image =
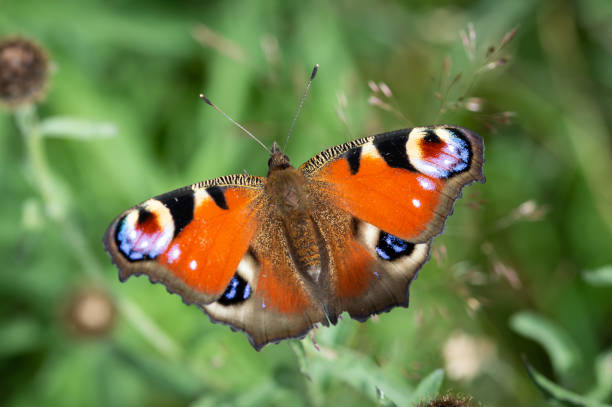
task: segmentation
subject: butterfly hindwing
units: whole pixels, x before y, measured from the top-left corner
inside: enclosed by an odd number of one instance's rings
[[[358,272],[369,283],[359,291],[353,292],[348,292],[340,284],[336,290],[337,294],[336,298],[342,310],[347,311],[354,318],[361,320],[367,319],[370,315],[386,311],[396,306],[408,307],[410,283],[416,278],[417,272],[428,259],[432,240],[422,243],[414,243],[400,239],[366,222],[355,220],[356,225],[353,245],[356,241],[370,257],[370,262],[368,267]],[[348,266],[338,270],[339,278],[347,279],[352,274]]]

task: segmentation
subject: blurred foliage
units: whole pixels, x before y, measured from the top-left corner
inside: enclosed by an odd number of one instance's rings
[[[0,111],[0,253],[3,263],[0,272],[0,404],[5,405],[153,405],[157,406],[280,405],[410,405],[448,391],[469,395],[486,406],[540,406],[544,399],[537,386],[570,406],[612,402],[612,301],[610,279],[612,228],[612,3],[607,0],[353,1],[152,1],[0,0],[0,37],[17,34],[34,39],[46,48],[54,70],[46,99],[32,107]],[[417,124],[450,123],[473,128],[485,138],[487,184],[469,186],[435,245],[432,257],[411,288],[411,309],[396,309],[364,324],[346,319],[336,327],[315,330],[318,352],[309,338],[272,345],[256,353],[243,335],[210,323],[202,313],[140,277],[121,285],[100,241],[106,227],[120,211],[147,198],[197,181],[240,171],[265,175],[266,153],[197,97],[201,91],[269,145],[285,136],[311,68],[317,62],[321,67],[287,149],[296,166],[325,148],[357,137]],[[96,317],[108,316],[109,329],[85,330],[70,309],[90,286],[107,294],[108,301],[85,303]],[[534,367],[529,377],[520,357],[523,353]],[[504,36],[519,26],[513,38],[504,43]]]

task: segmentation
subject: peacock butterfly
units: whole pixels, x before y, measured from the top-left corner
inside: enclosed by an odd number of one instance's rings
[[[268,343],[302,337],[316,324],[336,324],[341,313],[345,311],[353,318],[361,321],[397,306],[407,307],[409,285],[428,258],[433,238],[440,233],[463,187],[475,181],[483,182],[483,142],[477,134],[461,126],[439,125],[398,130],[354,140],[322,151],[296,169],[275,142],[271,150],[266,178],[244,174],[229,175],[201,182],[152,198],[120,214],[105,232],[104,244],[123,281],[133,275],[146,274],[152,282],[164,284],[170,292],[180,295],[185,303],[198,305],[214,322],[220,322],[245,332],[254,348],[259,350]]]

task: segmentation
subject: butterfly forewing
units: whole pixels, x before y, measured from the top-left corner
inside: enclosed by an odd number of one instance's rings
[[[485,182],[482,171],[483,157],[482,140],[474,133],[464,128],[445,126],[436,126],[401,130],[352,141],[343,145],[324,151],[300,167],[303,172],[311,181],[312,189],[321,191],[331,204],[345,210],[361,220],[368,222],[393,235],[414,242],[425,242],[441,232],[445,221],[452,209],[452,205],[459,195],[462,187],[474,181]]]

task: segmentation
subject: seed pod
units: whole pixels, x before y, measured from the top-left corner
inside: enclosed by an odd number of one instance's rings
[[[18,37],[7,37],[0,40],[0,105],[13,108],[39,101],[43,97],[47,87],[49,68],[47,53],[41,46],[29,39]]]

